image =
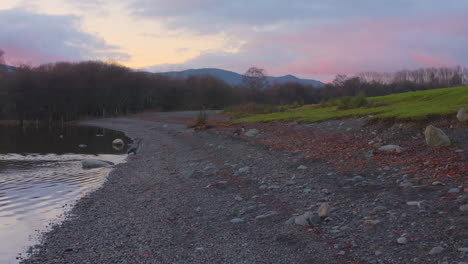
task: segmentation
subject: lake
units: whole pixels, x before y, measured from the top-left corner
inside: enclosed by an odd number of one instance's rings
[[[102,168],[86,170],[82,169],[81,161],[87,159],[97,159],[110,161],[116,164],[124,161],[127,156],[125,147],[120,149],[113,147],[111,142],[118,137],[129,143],[130,139],[120,132],[98,128],[82,126],[66,126],[62,128],[36,127],[32,126],[25,129],[9,126],[0,126],[0,263],[18,263],[21,257],[25,257],[25,251],[31,246],[38,242],[40,231],[46,231],[50,224],[60,221],[67,210],[79,199],[102,185],[111,168]]]

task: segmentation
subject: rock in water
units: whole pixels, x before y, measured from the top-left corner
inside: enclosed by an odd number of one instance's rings
[[[330,205],[327,203],[322,203],[319,208],[318,211],[318,215],[323,218],[328,217],[330,213]]]
[[[379,148],[380,151],[385,151],[389,152],[394,151],[399,153],[402,152],[402,148],[400,146],[396,145],[386,145]]]
[[[468,109],[462,108],[458,111],[457,115],[457,119],[461,122],[463,122],[468,121]]]
[[[112,141],[112,145],[119,146],[123,146],[125,144],[123,140],[119,138],[116,139]]]
[[[252,137],[258,136],[256,135],[260,132],[259,131],[258,129],[249,129],[245,134],[245,136]]]
[[[85,169],[89,169],[106,167],[114,165],[114,163],[108,161],[100,160],[93,160],[89,159],[91,160],[83,160],[82,163],[82,168]]]
[[[447,146],[448,146],[452,143],[448,137],[442,130],[431,125],[429,125],[425,130],[425,137],[427,145],[434,147]]]

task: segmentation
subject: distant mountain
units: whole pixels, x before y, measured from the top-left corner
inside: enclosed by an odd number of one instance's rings
[[[0,64],[0,70],[4,68],[5,66],[7,70],[9,72],[10,72],[14,71],[16,68],[12,66]]]
[[[222,80],[231,85],[241,85],[243,77],[242,75],[234,72],[220,69],[212,68],[205,68],[201,69],[192,69],[181,71],[177,71],[157,73],[175,78],[187,78],[193,76],[203,76],[208,75]],[[268,76],[267,80],[269,84],[273,84],[277,83],[280,84],[290,82],[295,82],[300,83],[306,85],[312,85],[316,87],[321,87],[325,84],[317,80],[305,79],[301,79],[296,77],[292,75],[284,75],[286,76],[274,77]]]

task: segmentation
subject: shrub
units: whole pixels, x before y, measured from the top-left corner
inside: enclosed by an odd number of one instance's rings
[[[200,111],[197,116],[194,124],[188,127],[193,128],[196,130],[204,130],[208,128],[207,123],[207,115],[205,111]]]
[[[359,108],[365,106],[369,104],[368,100],[364,92],[360,92],[357,96],[353,97],[346,97],[334,98],[326,100],[321,102],[321,105],[325,107],[330,106],[337,106],[338,111],[339,110],[343,110],[348,109]]]

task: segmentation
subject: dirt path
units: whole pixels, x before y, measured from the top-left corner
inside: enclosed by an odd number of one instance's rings
[[[43,245],[38,247],[38,253],[22,263],[445,263],[458,263],[467,260],[466,254],[459,250],[466,247],[466,219],[459,209],[461,196],[455,195],[448,201],[438,199],[446,191],[443,186],[422,185],[415,188],[405,188],[385,180],[388,170],[374,168],[375,174],[356,175],[340,172],[324,159],[306,159],[301,151],[283,151],[231,136],[224,131],[192,132],[183,123],[173,122],[168,118],[147,114],[140,117],[98,120],[86,123],[92,125],[124,131],[131,137],[144,139],[137,156],[131,157],[127,163],[118,165],[102,188],[77,204],[68,220],[45,235]],[[315,212],[322,203],[328,203],[332,208],[330,216],[308,227],[284,223],[290,218],[308,211]],[[405,201],[425,201],[419,206],[407,205]],[[434,247],[442,247],[442,253],[428,254]],[[403,244],[397,243],[397,239],[404,237],[408,242]]]

